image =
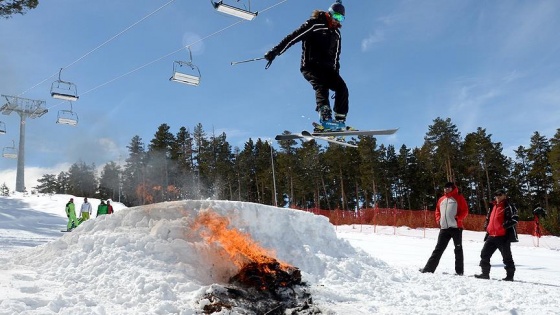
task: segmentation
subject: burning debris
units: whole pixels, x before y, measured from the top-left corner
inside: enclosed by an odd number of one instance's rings
[[[218,243],[224,250],[239,270],[229,281],[229,286],[225,287],[217,285],[213,285],[199,302],[206,315],[227,310],[241,314],[321,314],[320,310],[313,306],[311,295],[308,291],[308,287],[301,281],[301,273],[299,269],[279,261],[273,257],[273,253],[263,248],[248,235],[236,229],[228,228],[229,223],[228,219],[210,211],[206,211],[200,214],[193,227],[196,230],[200,230],[200,234],[206,241]]]
[[[261,263],[253,262],[246,265],[239,271],[239,273],[230,279],[230,283],[239,284],[243,286],[256,288],[257,290],[274,292],[277,288],[290,287],[301,284],[301,273],[298,268],[290,266],[283,266],[275,260],[274,261]]]

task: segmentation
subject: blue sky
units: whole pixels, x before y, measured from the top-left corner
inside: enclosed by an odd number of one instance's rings
[[[255,20],[246,22],[215,12],[209,1],[129,0],[114,1],[42,0],[38,8],[25,15],[0,20],[0,93],[45,101],[50,113],[40,118],[28,121],[26,129],[26,187],[34,186],[33,178],[46,173],[57,174],[79,160],[101,166],[110,161],[124,161],[128,154],[126,147],[133,136],[138,135],[148,144],[160,124],[167,123],[175,134],[182,125],[190,129],[200,122],[208,134],[226,132],[231,145],[241,147],[250,138],[271,139],[284,130],[299,131],[309,128],[316,118],[314,92],[299,72],[300,44],[294,46],[265,70],[265,60],[231,66],[229,62],[260,57],[306,20],[314,9],[326,10],[333,1],[263,0],[251,2],[251,9],[261,11]],[[440,0],[418,1],[344,1],[347,17],[342,28],[343,42],[340,71],[350,90],[349,124],[360,129],[401,128],[395,136],[377,138],[381,143],[414,148],[422,145],[424,136],[436,117],[451,118],[463,136],[482,126],[495,142],[501,142],[508,156],[520,145],[527,145],[535,130],[550,139],[560,127],[560,43],[557,35],[560,31],[560,2],[507,0],[489,1],[454,1]],[[58,111],[70,107],[50,97],[50,87],[63,67],[62,79],[76,84],[81,98],[72,105],[80,119],[76,127],[55,124]],[[196,87],[170,82],[173,60],[189,60],[187,46],[191,48],[194,63],[201,71],[201,85]],[[0,120],[6,123],[8,134],[0,136],[0,147],[10,146],[19,140],[19,118],[15,113],[9,116],[0,115]],[[16,160],[0,159],[0,181],[15,188]]]

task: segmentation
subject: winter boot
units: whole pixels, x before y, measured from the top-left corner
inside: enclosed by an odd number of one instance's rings
[[[482,272],[481,274],[475,274],[474,277],[480,279],[490,279],[489,274],[489,273]]]
[[[332,113],[331,109],[329,105],[322,105],[317,107],[318,114],[319,112],[320,122],[323,123],[325,121],[332,121]]]
[[[346,119],[346,114],[340,114],[335,112],[334,117],[335,121],[343,123],[345,123]]]
[[[508,271],[507,272],[506,277],[501,280],[505,281],[514,281],[514,272]]]

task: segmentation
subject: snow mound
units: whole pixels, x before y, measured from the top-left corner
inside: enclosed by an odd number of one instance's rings
[[[231,227],[247,234],[263,248],[272,250],[276,258],[302,270],[303,280],[313,288],[325,291],[320,282],[328,281],[330,290],[336,290],[337,283],[342,286],[350,281],[370,286],[374,291],[377,282],[386,283],[403,276],[383,262],[355,249],[346,241],[337,238],[335,230],[325,217],[294,210],[241,202],[217,201],[177,201],[124,209],[113,214],[86,221],[75,230],[52,242],[24,252],[13,260],[42,271],[41,280],[59,283],[67,289],[64,295],[50,296],[46,291],[42,307],[57,313],[67,310],[71,313],[92,310],[96,313],[127,313],[127,309],[153,314],[168,313],[191,314],[201,308],[198,302],[212,284],[226,284],[237,271],[236,266],[226,257],[217,244],[209,243],[191,228],[193,222],[201,211],[212,211],[229,219]]]

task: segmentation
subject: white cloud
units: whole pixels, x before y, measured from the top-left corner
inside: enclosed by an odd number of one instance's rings
[[[24,182],[26,190],[30,192],[33,188],[39,184],[37,180],[43,177],[43,175],[50,174],[58,175],[61,171],[67,172],[72,164],[66,163],[61,163],[51,167],[46,168],[34,167],[25,167],[24,178]],[[17,169],[15,167],[10,169],[0,171],[0,185],[5,184],[11,191],[15,191]]]
[[[183,44],[184,48],[189,47],[192,53],[198,55],[203,54],[205,49],[205,46],[203,42],[202,43],[202,38],[197,34],[189,32],[187,32],[183,34]],[[187,52],[188,54],[188,50],[186,48]]]
[[[374,44],[381,42],[385,40],[385,35],[384,31],[380,30],[375,30],[374,33],[369,35],[369,37],[362,40],[361,47],[362,52],[365,52],[370,50]]]

